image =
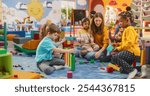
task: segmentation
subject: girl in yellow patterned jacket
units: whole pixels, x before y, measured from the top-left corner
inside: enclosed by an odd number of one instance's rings
[[[119,14],[120,18],[119,19],[119,23],[122,28],[124,28],[123,35],[122,33],[122,38],[120,46],[115,48],[114,51],[118,52],[117,54],[113,55],[111,59],[111,63],[116,64],[120,66],[120,71],[121,73],[125,73],[129,74],[128,79],[134,78],[137,73],[137,71],[141,71],[137,69],[140,69],[134,68],[133,69],[132,64],[134,61],[136,56],[140,56],[140,50],[138,42],[138,35],[137,33],[131,25],[130,27],[130,21],[126,14],[126,12],[121,12],[123,13]],[[146,67],[145,65],[140,68],[142,72],[142,76],[141,77],[145,76],[146,75],[145,71]]]

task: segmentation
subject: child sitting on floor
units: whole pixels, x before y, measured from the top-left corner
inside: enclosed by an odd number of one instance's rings
[[[146,75],[146,67],[145,65],[138,67],[134,68],[132,65],[133,61],[134,62],[136,58],[136,56],[140,56],[140,50],[138,42],[138,35],[137,33],[131,25],[130,27],[130,21],[128,17],[127,16],[126,12],[123,12],[118,15],[120,15],[119,22],[120,26],[125,29],[124,30],[122,36],[121,45],[113,49],[115,50],[112,50],[118,53],[114,55],[113,55],[111,59],[111,63],[116,64],[120,67],[120,72],[123,73],[129,74],[128,77],[128,79],[134,78],[138,71],[141,71],[142,74],[141,77],[145,77]]]
[[[83,56],[83,57],[89,52],[95,51],[95,52],[99,50],[99,46],[98,45],[93,43],[94,44],[85,44],[81,46],[81,56]]]
[[[87,18],[83,18],[82,21],[82,26],[84,27],[77,32],[77,40],[80,44],[81,49],[80,52],[81,56],[83,57],[89,52],[94,51],[98,51],[99,50],[99,46],[93,42],[93,39],[89,31],[90,20]]]
[[[62,37],[61,39],[59,35],[55,40],[53,40],[54,45],[58,48],[63,48],[62,43],[63,43],[67,40],[64,38],[62,40]],[[63,54],[56,52],[53,53],[54,57],[58,58],[62,58],[62,56]]]
[[[51,23],[52,24],[48,24],[41,29],[45,31],[43,31],[39,34],[43,34],[39,36],[44,36],[41,38],[43,38],[39,44],[36,51],[36,56],[35,58],[37,63],[37,67],[43,72],[48,75],[55,71],[56,70],[60,68],[64,68],[65,63],[63,59],[58,58],[54,58],[53,56],[53,52],[62,53],[73,53],[74,51],[73,49],[65,50],[60,48],[56,48],[56,47],[53,42],[52,40],[55,40],[59,35],[60,31],[59,29],[55,24]]]

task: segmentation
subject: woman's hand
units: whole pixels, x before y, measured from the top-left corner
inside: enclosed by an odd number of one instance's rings
[[[100,57],[101,53],[101,51],[97,51],[99,52],[96,52],[95,57],[96,59]]]
[[[115,52],[118,52],[118,49],[116,47],[112,50]]]

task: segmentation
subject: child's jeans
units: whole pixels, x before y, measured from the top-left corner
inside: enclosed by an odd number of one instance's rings
[[[84,58],[88,60],[95,59],[96,60],[100,60],[104,57],[106,52],[100,53],[102,54],[98,57],[100,58],[95,58],[96,51],[95,53],[95,51],[89,52],[83,57],[84,56],[81,56],[81,55],[80,51],[82,51],[76,48],[75,51],[75,56],[78,57],[82,57]]]
[[[49,75],[56,70],[55,69],[53,66],[57,65],[55,66],[62,66],[60,65],[64,66],[65,64],[64,60],[63,59],[55,58],[51,59],[53,60],[45,60],[41,62],[38,62],[37,65],[38,68],[47,75]]]

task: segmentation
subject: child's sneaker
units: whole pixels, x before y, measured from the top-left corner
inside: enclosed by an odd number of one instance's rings
[[[47,65],[45,64],[40,64],[38,68],[47,75],[49,75],[55,71],[55,68]]]
[[[141,76],[139,77],[144,78],[147,76],[147,71],[146,73],[147,68],[146,65],[143,65],[141,68]]]
[[[47,75],[48,75],[52,74],[55,70],[55,68],[53,67],[49,67],[44,70],[42,71]]]
[[[66,68],[64,67],[66,66],[61,66],[63,65],[57,66],[56,65],[54,66],[55,70],[58,70]]]
[[[130,72],[127,79],[133,79],[137,73],[138,72],[137,69],[135,69],[131,72]]]

